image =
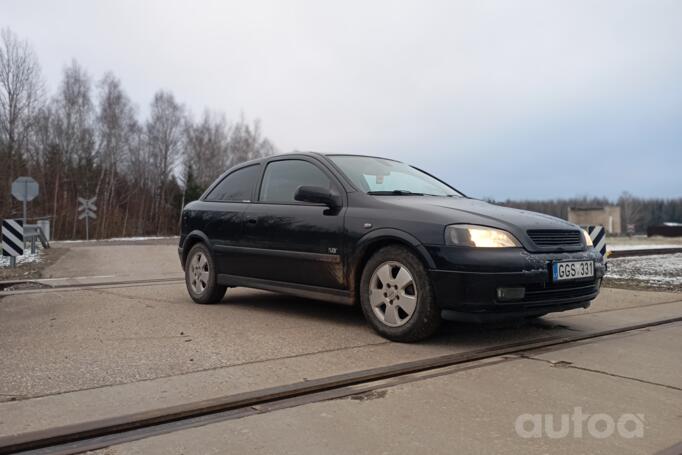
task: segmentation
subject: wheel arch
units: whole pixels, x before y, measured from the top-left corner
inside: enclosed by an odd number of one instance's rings
[[[418,239],[412,235],[399,229],[387,228],[373,231],[365,235],[357,242],[352,260],[350,261],[349,280],[349,288],[356,304],[359,303],[359,292],[361,277],[365,266],[370,257],[382,248],[391,245],[398,245],[403,246],[415,254],[427,269],[431,269],[435,268],[435,264],[432,258],[426,249]]]
[[[184,270],[186,262],[187,256],[192,247],[198,243],[204,243],[209,250],[209,251],[213,256],[213,250],[208,238],[202,231],[196,230],[189,233],[186,237],[183,243],[182,247],[182,251],[181,262]]]

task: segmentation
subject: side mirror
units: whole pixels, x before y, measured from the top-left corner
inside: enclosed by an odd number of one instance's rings
[[[299,186],[296,191],[294,197],[296,201],[325,204],[326,205],[333,209],[338,208],[341,204],[341,200],[339,195],[329,189],[316,186]]]

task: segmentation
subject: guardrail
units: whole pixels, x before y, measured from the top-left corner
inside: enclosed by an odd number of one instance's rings
[[[30,240],[31,244],[31,253],[34,254],[36,253],[36,239],[38,239],[43,247],[44,248],[50,248],[49,242],[45,234],[42,229],[39,225],[29,224],[24,225],[24,237],[25,241]]]

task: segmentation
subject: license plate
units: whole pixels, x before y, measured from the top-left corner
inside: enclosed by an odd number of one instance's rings
[[[594,277],[594,261],[570,261],[565,262],[553,262],[553,281],[571,280]]]

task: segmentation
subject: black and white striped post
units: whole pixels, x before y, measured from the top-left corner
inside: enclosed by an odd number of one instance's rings
[[[604,227],[600,225],[590,225],[585,227],[592,240],[595,249],[606,259],[606,233]]]
[[[16,267],[16,257],[23,255],[24,247],[23,220],[16,220],[6,219],[2,221],[1,239],[2,241],[2,256],[10,256],[10,267]]]

